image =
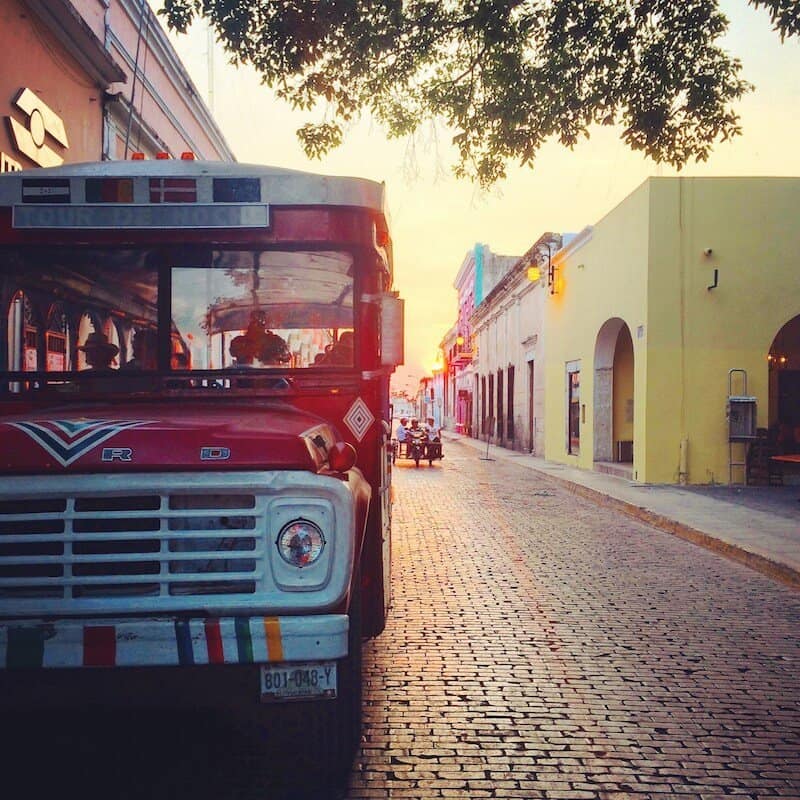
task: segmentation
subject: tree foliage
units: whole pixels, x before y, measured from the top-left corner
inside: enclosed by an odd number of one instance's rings
[[[553,137],[570,148],[595,125],[620,125],[624,142],[655,160],[679,167],[691,160],[706,160],[714,143],[741,133],[734,103],[752,88],[741,76],[741,64],[717,43],[729,24],[716,0],[164,0],[164,13],[171,28],[184,32],[196,16],[210,22],[234,63],[251,64],[277,94],[302,111],[324,107],[323,121],[307,123],[297,132],[308,156],[317,157],[341,143],[344,126],[365,110],[380,122],[392,138],[412,134],[425,119],[437,118],[449,126],[460,157],[455,171],[487,186],[504,177],[507,162],[532,163],[543,142]],[[798,0],[748,0],[752,5],[765,8],[781,37],[798,35]]]
[[[780,34],[782,42],[788,36],[800,36],[800,2],[796,0],[748,0],[751,5],[768,9],[774,29]]]

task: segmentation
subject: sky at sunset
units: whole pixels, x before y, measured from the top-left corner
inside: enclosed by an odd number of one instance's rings
[[[219,45],[213,51],[213,91],[209,96],[208,38],[205,28],[196,24],[186,36],[169,35],[200,93],[211,108],[237,160],[334,174],[354,175],[386,182],[394,241],[395,286],[406,300],[406,365],[398,371],[394,385],[413,387],[421,375],[430,374],[441,338],[455,321],[457,305],[453,281],[467,252],[478,242],[488,244],[496,254],[522,255],[544,231],[575,232],[598,221],[649,176],[678,174],[671,168],[659,166],[628,149],[620,142],[618,129],[597,129],[589,140],[571,151],[552,143],[541,149],[534,168],[509,166],[509,178],[488,193],[453,177],[450,169],[455,160],[446,128],[432,123],[410,140],[387,141],[384,131],[366,119],[352,127],[342,146],[319,162],[306,159],[294,133],[303,122],[321,118],[295,112],[275,99],[251,69],[230,67]],[[719,144],[707,163],[687,165],[682,175],[800,175],[800,42],[793,40],[783,44],[770,27],[767,13],[750,8],[744,0],[722,0],[721,6],[732,22],[726,45],[744,64],[744,77],[757,87],[738,106],[744,135],[730,143]]]

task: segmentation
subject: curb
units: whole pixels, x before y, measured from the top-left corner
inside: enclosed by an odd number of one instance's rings
[[[800,573],[788,566],[719,539],[685,524],[590,488],[572,482],[567,479],[551,475],[531,467],[536,472],[553,478],[574,494],[585,497],[605,507],[611,508],[646,523],[659,530],[669,533],[727,558],[795,589],[800,590]]]
[[[527,468],[558,483],[572,493],[590,500],[604,507],[610,508],[642,521],[661,531],[669,533],[703,548],[716,553],[794,589],[800,590],[800,572],[788,566],[719,539],[690,526],[644,508],[572,481],[567,478],[543,471],[534,466],[526,465]],[[452,441],[463,442],[472,448],[472,440],[485,446],[483,440],[473,440],[443,430],[442,434]],[[494,452],[501,457],[514,455],[515,451],[507,451],[495,445]]]

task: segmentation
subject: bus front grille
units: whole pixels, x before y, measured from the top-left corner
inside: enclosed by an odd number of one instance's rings
[[[50,598],[60,600],[88,598],[163,597],[254,594],[263,575],[265,515],[262,499],[248,493],[170,494],[140,493],[125,495],[66,496],[0,501],[0,599]]]

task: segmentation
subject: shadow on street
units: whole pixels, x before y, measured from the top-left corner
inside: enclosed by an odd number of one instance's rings
[[[333,800],[342,797],[346,787],[317,784],[292,769],[291,754],[280,743],[280,731],[270,742],[257,742],[212,712],[137,712],[88,712],[75,714],[29,713],[3,715],[3,738],[4,784],[8,787],[25,787],[26,797],[45,798],[67,795],[89,800],[115,798],[146,798],[150,800],[196,798],[261,798],[265,800]]]

